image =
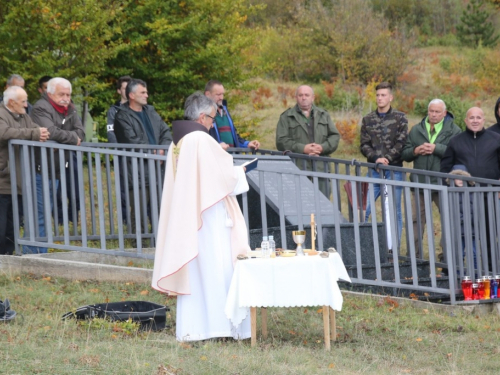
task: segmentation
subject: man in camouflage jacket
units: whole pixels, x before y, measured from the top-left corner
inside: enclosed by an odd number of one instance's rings
[[[367,157],[367,161],[376,164],[388,165],[401,167],[403,165],[401,153],[406,141],[408,133],[408,122],[405,114],[392,109],[391,104],[393,99],[392,92],[392,87],[388,82],[383,82],[376,86],[377,109],[363,118],[361,130],[360,149],[363,155]],[[400,242],[402,230],[402,222],[401,203],[402,187],[395,187],[395,195],[398,230],[398,241]],[[398,172],[384,171],[384,178],[391,179],[402,181],[402,173]],[[371,169],[368,175],[374,178],[383,178],[377,169]],[[380,185],[376,184],[372,187],[374,188],[375,200],[380,196]],[[371,212],[370,201],[368,201],[365,218],[367,222]]]

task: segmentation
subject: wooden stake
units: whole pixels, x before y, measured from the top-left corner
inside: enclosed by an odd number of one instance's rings
[[[256,345],[256,341],[257,321],[257,309],[256,307],[252,307],[250,308],[251,318],[251,347],[253,347]]]
[[[263,339],[267,339],[268,334],[267,327],[267,308],[265,307],[261,307],[261,321],[262,333]]]

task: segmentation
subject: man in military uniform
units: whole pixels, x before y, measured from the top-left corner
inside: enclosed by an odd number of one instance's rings
[[[391,84],[383,82],[376,86],[376,93],[377,109],[363,118],[362,123],[360,141],[360,149],[363,155],[367,157],[367,162],[378,164],[402,167],[403,163],[401,154],[407,138],[408,132],[408,122],[405,114],[392,109],[391,104],[393,97]],[[401,203],[402,187],[396,187],[395,193],[398,233],[398,243],[400,243],[402,230],[402,222]],[[392,178],[391,171],[384,171],[384,176],[386,179],[403,180],[402,172],[394,172]],[[368,175],[374,178],[382,178],[379,170],[375,169],[371,169]],[[380,185],[375,183],[374,187],[375,201],[380,195]],[[371,214],[370,201],[368,201],[365,218],[366,222]]]
[[[276,136],[276,146],[279,151],[290,151],[294,153],[301,153],[312,156],[328,156],[334,152],[337,148],[340,140],[340,135],[328,112],[314,105],[314,91],[310,86],[302,85],[296,90],[296,98],[297,104],[293,107],[288,109],[281,114],[277,125]],[[329,198],[329,190],[327,187],[327,181],[320,181],[320,190]],[[325,171],[324,165],[319,162],[316,171]],[[307,169],[312,170],[311,163],[308,163]],[[303,163],[299,163],[300,168]]]

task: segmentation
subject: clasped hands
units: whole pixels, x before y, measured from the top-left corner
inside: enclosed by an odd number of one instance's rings
[[[417,155],[430,155],[434,152],[435,148],[435,144],[429,143],[423,143],[423,144],[419,146],[414,149],[414,154]]]
[[[323,149],[321,145],[315,143],[311,143],[305,145],[303,153],[312,156],[319,156],[323,151]]]

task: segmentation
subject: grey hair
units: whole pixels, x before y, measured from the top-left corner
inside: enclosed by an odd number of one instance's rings
[[[126,96],[130,101],[130,93],[135,93],[138,87],[138,86],[142,86],[147,89],[147,85],[145,81],[138,79],[132,79],[128,82],[125,92],[126,90]]]
[[[202,93],[198,91],[189,96],[186,100],[184,106],[184,118],[188,120],[195,121],[199,118],[201,114],[211,115],[212,110],[217,110],[217,106],[215,102],[211,99],[206,96]]]
[[[429,109],[432,104],[442,104],[444,106],[444,110],[448,109],[447,108],[445,102],[443,100],[436,98],[434,99],[429,102],[428,109]]]
[[[297,96],[298,90],[302,87],[307,87],[311,89],[312,95],[314,95],[314,90],[311,86],[307,85],[301,85],[296,89],[295,94],[295,96]]]
[[[6,83],[6,86],[11,87],[14,80],[19,80],[23,82],[25,82],[24,78],[21,76],[17,74],[13,74],[9,76]]]
[[[47,92],[51,94],[54,94],[57,86],[60,86],[64,88],[70,88],[70,94],[72,90],[72,86],[71,83],[67,79],[59,77],[55,77],[55,78],[50,79],[47,84]]]
[[[3,93],[3,100],[6,106],[7,105],[8,105],[10,100],[17,100],[21,92],[25,92],[23,88],[19,86],[9,86]]]

